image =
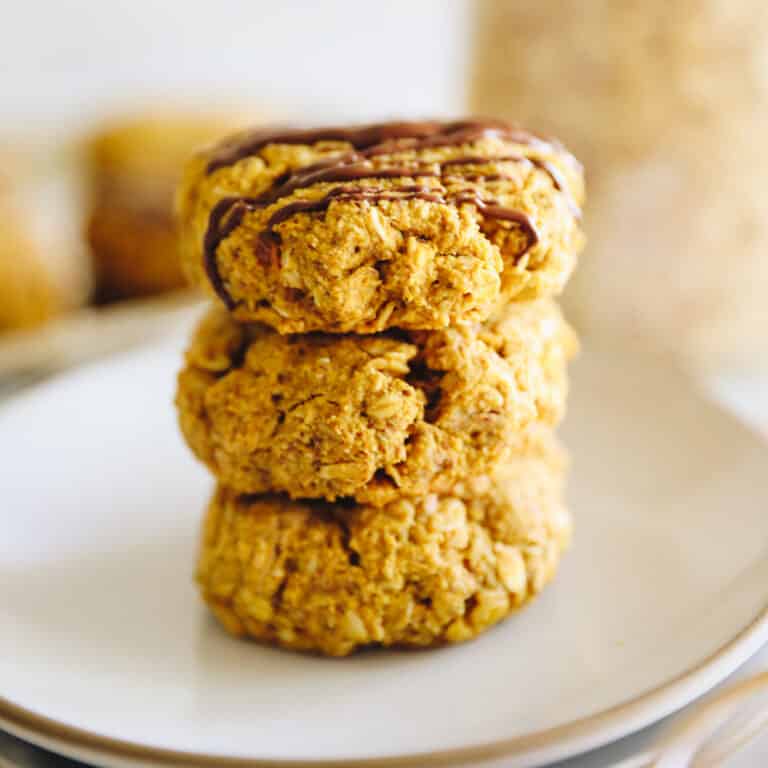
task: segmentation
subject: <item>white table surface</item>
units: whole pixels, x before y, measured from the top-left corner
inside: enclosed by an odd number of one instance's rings
[[[743,420],[768,437],[768,374],[760,375],[737,375],[721,376],[704,382],[705,387],[719,400],[730,408]],[[608,768],[625,759],[643,752],[667,728],[673,725],[680,714],[669,717],[657,724],[611,745],[560,763],[551,768]],[[0,768],[82,768],[82,764],[67,760],[24,743],[0,731]],[[764,737],[728,763],[728,768],[756,768],[768,765],[768,737]],[[718,690],[738,680],[768,669],[768,647],[766,647],[717,688],[710,695],[716,695]],[[0,386],[0,396],[10,393],[12,387],[7,384]]]

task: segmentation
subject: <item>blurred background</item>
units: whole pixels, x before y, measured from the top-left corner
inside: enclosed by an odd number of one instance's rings
[[[381,118],[499,114],[560,138],[585,162],[589,183],[588,246],[565,303],[580,329],[648,338],[697,371],[756,376],[768,371],[768,226],[764,177],[768,171],[768,6],[757,0],[529,0],[392,0],[386,3],[219,0],[215,5],[176,0],[113,0],[105,2],[29,0],[5,5],[0,33],[0,226],[0,374],[62,367],[163,331],[188,300],[175,259],[171,205],[178,170],[194,147],[247,124],[284,120],[313,123]]]

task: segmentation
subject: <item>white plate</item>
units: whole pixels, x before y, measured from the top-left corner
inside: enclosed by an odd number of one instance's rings
[[[430,652],[371,652],[340,661],[297,655],[229,639],[200,606],[191,578],[199,520],[211,483],[180,442],[171,401],[179,355],[177,342],[68,374],[10,403],[0,413],[0,725],[27,739],[100,764],[301,765],[309,762],[408,765],[463,765],[493,756],[508,766],[527,766],[561,758],[620,737],[680,707],[724,677],[768,639],[768,452],[759,439],[697,394],[687,380],[650,357],[592,344],[575,368],[571,416],[565,432],[575,458],[571,492],[578,534],[557,581],[533,606],[471,644]]]

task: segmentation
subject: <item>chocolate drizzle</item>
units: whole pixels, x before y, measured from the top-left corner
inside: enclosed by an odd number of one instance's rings
[[[236,303],[226,289],[216,261],[216,252],[220,243],[239,225],[253,199],[237,197],[227,197],[218,201],[211,211],[203,243],[204,257],[204,265],[207,276],[215,292],[224,302],[229,309],[233,309]],[[231,210],[231,215],[225,220]]]
[[[353,181],[369,178],[409,178],[440,177],[439,172],[433,167],[423,166],[376,168],[368,161],[359,161],[357,153],[351,153],[347,156],[338,157],[315,164],[278,178],[273,186],[254,199],[258,204],[266,206],[301,189],[320,183],[333,183]]]
[[[256,254],[265,267],[277,261],[280,239],[273,229],[297,213],[323,212],[335,201],[376,202],[418,199],[434,203],[475,206],[485,217],[510,222],[520,227],[526,238],[523,254],[537,244],[539,237],[533,222],[524,212],[505,207],[497,201],[482,199],[476,190],[466,189],[448,194],[440,189],[416,183],[390,188],[348,184],[365,179],[403,178],[415,180],[425,178],[447,179],[444,169],[454,166],[475,165],[503,162],[528,162],[546,172],[557,190],[562,191],[572,210],[578,215],[578,209],[559,170],[550,163],[535,157],[516,155],[501,157],[466,156],[438,162],[375,168],[372,157],[443,146],[457,146],[493,135],[516,143],[551,148],[549,144],[505,122],[489,120],[478,121],[388,123],[349,128],[330,128],[310,130],[260,130],[238,137],[233,141],[220,145],[205,169],[209,174],[255,154],[269,144],[313,144],[324,141],[346,142],[353,149],[277,177],[269,188],[257,196],[224,197],[212,209],[204,239],[204,266],[211,285],[229,309],[237,304],[227,290],[218,269],[216,252],[220,244],[238,227],[246,213],[267,207],[299,190],[321,183],[340,183],[318,199],[299,199],[282,206],[270,216],[258,238]],[[498,173],[456,174],[456,178],[467,181],[495,181],[511,177]]]
[[[438,121],[404,122],[392,122],[349,127],[331,127],[311,129],[269,128],[260,129],[234,137],[231,141],[222,143],[209,162],[206,170],[208,174],[256,154],[269,144],[313,144],[324,141],[345,142],[370,157],[391,152],[396,142],[401,149],[424,149],[432,147],[460,145],[489,136],[496,136],[522,144],[547,144],[540,139],[505,121],[484,119],[447,122]]]
[[[577,219],[581,219],[581,209],[572,196],[562,173],[554,164],[535,156],[513,155],[508,155],[500,157],[472,156],[455,158],[442,163],[443,167],[471,165],[478,165],[503,162],[527,162],[545,172],[550,178],[555,188],[563,193],[567,204],[571,212]],[[494,181],[509,178],[501,174],[494,174],[488,175],[476,174],[471,176],[464,176],[469,180],[477,180]]]

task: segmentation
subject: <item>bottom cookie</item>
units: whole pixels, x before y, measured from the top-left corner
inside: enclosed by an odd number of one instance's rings
[[[299,650],[313,650],[340,657],[364,646],[430,646],[469,640],[528,602],[552,579],[571,532],[570,516],[560,501],[564,460],[555,445],[528,458],[517,458],[493,478],[477,478],[456,488],[451,495],[432,495],[416,500],[401,499],[379,508],[355,504],[292,501],[280,496],[240,496],[219,485],[210,503],[205,520],[197,577],[205,601],[228,631]]]

